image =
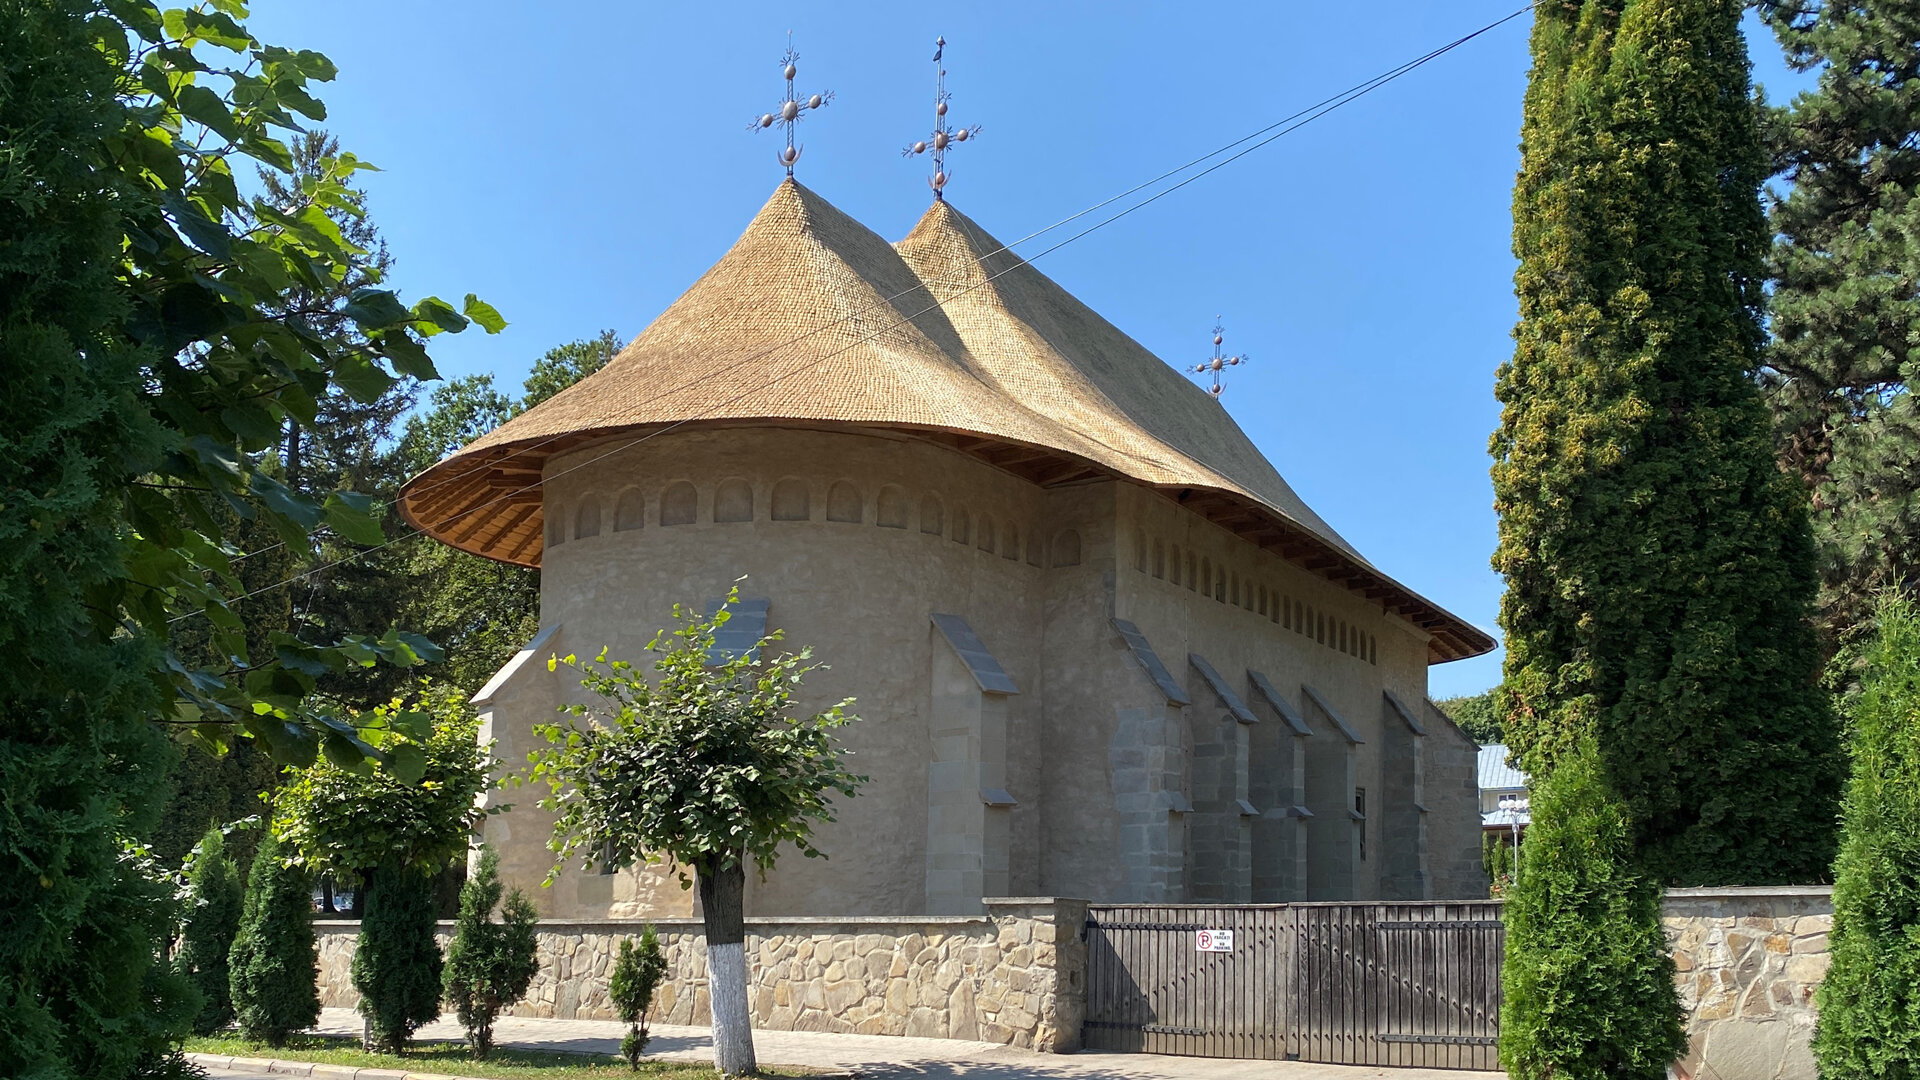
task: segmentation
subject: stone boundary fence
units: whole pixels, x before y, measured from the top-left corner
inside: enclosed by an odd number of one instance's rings
[[[1086,991],[1086,901],[1054,898],[990,898],[981,916],[748,919],[752,1022],[760,1029],[968,1038],[1054,1052],[1079,1050]],[[1689,1052],[1673,1069],[1677,1080],[1812,1080],[1813,991],[1827,969],[1832,893],[1830,887],[1674,889],[1665,897],[1664,917],[1687,1021]],[[539,924],[540,970],[525,1000],[508,1010],[513,1015],[613,1020],[606,982],[621,937],[638,935],[642,921],[551,921]],[[658,1023],[710,1024],[701,922],[684,918],[654,920],[670,968],[651,1015]],[[347,1007],[358,1004],[349,973],[359,923],[318,920],[322,1004]],[[454,924],[443,922],[438,933],[444,949]]]

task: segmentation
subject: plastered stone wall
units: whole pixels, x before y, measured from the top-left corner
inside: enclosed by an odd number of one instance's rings
[[[749,920],[747,945],[753,1023],[757,1028],[968,1039],[1061,1053],[1078,1049],[1085,994],[1084,901],[1016,898],[986,901],[988,915],[971,917]],[[543,922],[539,934],[540,971],[524,1000],[507,1011],[516,1016],[616,1020],[607,995],[607,980],[621,938],[638,935],[642,924],[631,921]],[[697,919],[655,920],[670,973],[657,995],[651,1017],[654,1022],[705,1026],[710,1023],[703,934]],[[343,1008],[358,1005],[349,972],[359,927],[357,920],[319,922],[321,1004]],[[452,925],[443,922],[438,936],[444,950]]]
[[[1676,980],[1687,1017],[1688,1053],[1673,1069],[1680,1080],[1815,1080],[1816,1070],[1809,1047],[1816,1015],[1812,995],[1829,967],[1828,937],[1832,924],[1831,888],[1807,888],[1732,888],[1671,890],[1662,905],[1664,920],[1677,968]]]

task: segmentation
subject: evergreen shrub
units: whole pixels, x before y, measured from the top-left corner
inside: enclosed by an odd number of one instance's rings
[[[188,900],[180,947],[175,958],[180,970],[200,989],[202,1004],[193,1026],[196,1034],[206,1035],[225,1027],[235,1018],[230,991],[229,955],[239,929],[245,894],[236,863],[227,853],[223,829],[211,827],[191,854],[187,872]]]
[[[1824,1080],[1887,1080],[1920,1076],[1920,613],[1910,600],[1893,595],[1880,602],[1877,633],[1866,648],[1863,679],[1847,699],[1853,767],[1843,804],[1841,848],[1836,867],[1830,968],[1816,993],[1818,1016],[1813,1050]]]
[[[632,938],[622,938],[618,955],[609,980],[609,995],[619,1019],[630,1026],[621,1043],[621,1053],[635,1070],[650,1038],[644,1021],[656,991],[666,972],[666,964],[655,928],[650,924],[645,927],[637,948]]]
[[[309,876],[304,870],[284,863],[278,839],[270,835],[260,845],[251,868],[240,925],[229,957],[231,1002],[243,1035],[279,1048],[290,1036],[315,1024],[319,1017],[317,944],[311,920],[311,888]]]
[[[507,893],[503,905],[497,852],[483,846],[477,873],[461,888],[456,929],[447,954],[444,975],[445,998],[454,1006],[476,1058],[484,1060],[491,1053],[493,1023],[500,1010],[523,996],[539,968],[536,935],[538,914],[520,888]],[[497,905],[502,919],[496,924],[491,918]]]
[[[1686,1050],[1682,1018],[1661,920],[1661,887],[1633,863],[1632,830],[1622,801],[1606,786],[1589,739],[1571,750],[1535,790],[1524,861],[1505,907],[1506,937],[1499,1044],[1500,1062],[1512,1080],[1665,1080],[1667,1067]]]
[[[438,1018],[442,994],[443,960],[435,936],[434,883],[431,875],[407,868],[383,868],[368,875],[364,885],[367,890],[361,929],[351,967],[352,983],[360,995],[359,1010],[366,1019],[368,1049],[402,1056],[415,1029]]]

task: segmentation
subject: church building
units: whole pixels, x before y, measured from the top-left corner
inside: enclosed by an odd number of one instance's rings
[[[826,665],[804,687],[816,707],[853,696],[860,720],[840,733],[867,785],[816,836],[828,859],[785,858],[763,880],[749,874],[748,917],[971,914],[987,896],[1044,895],[1160,903],[1485,897],[1474,745],[1427,698],[1427,667],[1491,650],[1491,638],[1383,573],[1307,506],[1212,396],[1011,252],[942,198],[900,242],[891,244],[788,177],[716,264],[602,370],[438,463],[402,491],[404,515],[436,539],[471,553],[542,570],[541,632],[476,696],[484,731],[509,769],[522,768],[540,725],[583,692],[548,656],[600,652],[638,662],[675,602],[711,607],[744,574],[742,607],[728,633],[778,628]],[[525,788],[494,795],[516,804],[485,826],[508,883],[526,887],[549,918],[660,917],[691,913],[693,899],[663,867],[567,873],[547,889],[549,820]]]

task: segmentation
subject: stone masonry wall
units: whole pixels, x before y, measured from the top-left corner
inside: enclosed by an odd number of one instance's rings
[[[1059,1052],[1077,1050],[1084,1008],[1085,902],[1048,899],[990,899],[986,916],[897,918],[748,920],[751,1005],[755,1028],[960,1038]],[[540,970],[524,1001],[507,1011],[515,1015],[615,1020],[607,995],[607,980],[620,938],[638,934],[640,921],[567,921],[543,921],[538,935]],[[709,1025],[703,933],[698,919],[654,920],[668,963],[669,977],[658,993],[651,1018],[658,1023]],[[357,921],[317,922],[321,957],[320,980],[323,1005],[349,1008],[359,1002],[348,976],[359,926]],[[442,922],[439,936],[444,949],[453,924]]]
[[[1662,913],[1676,964],[1681,1003],[1687,1013],[1688,1053],[1673,1069],[1678,1080],[1812,1080],[1817,1075],[1809,1047],[1815,1016],[1813,993],[1829,966],[1828,936],[1832,923],[1831,888],[1753,888],[1678,889],[1668,892]]]

